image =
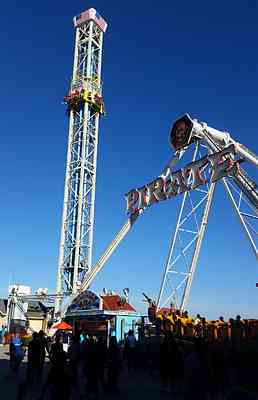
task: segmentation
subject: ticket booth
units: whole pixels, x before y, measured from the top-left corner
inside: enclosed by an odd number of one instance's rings
[[[96,336],[103,336],[107,341],[110,336],[116,336],[118,342],[123,341],[125,336],[130,329],[134,330],[136,338],[138,334],[136,326],[141,317],[141,314],[136,312],[133,306],[128,303],[125,299],[117,294],[107,294],[99,295],[91,291],[87,290],[77,296],[66,312],[66,321],[70,323],[73,327],[74,333],[79,332],[84,332]]]

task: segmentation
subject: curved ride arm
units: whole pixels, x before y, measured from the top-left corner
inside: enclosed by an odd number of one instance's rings
[[[240,155],[243,160],[251,163],[257,167],[258,165],[258,156],[253,152],[247,148],[243,145],[237,142],[226,132],[221,132],[213,128],[207,126],[207,124],[196,122],[194,119],[193,124],[193,135],[199,136],[197,137],[200,139],[206,140],[205,141],[212,152],[216,151],[221,150],[226,146],[233,144],[235,147],[235,151]],[[256,182],[245,172],[240,168],[239,173],[233,177],[231,177],[240,189],[246,196],[256,210],[257,213],[258,209],[258,190]]]
[[[193,120],[193,135],[195,135],[202,139],[206,139],[208,138],[212,140],[216,145],[218,145],[220,149],[229,145],[233,144],[237,153],[247,161],[250,162],[256,166],[258,166],[258,156],[253,152],[242,144],[236,141],[232,138],[228,132],[219,131],[213,128],[208,126],[206,123],[200,122]]]
[[[80,291],[84,291],[85,290],[89,287],[96,276],[102,269],[110,257],[128,233],[135,222],[141,213],[141,209],[140,211],[135,213],[129,218],[115,237],[101,256],[93,268],[86,274],[84,279],[80,287]]]

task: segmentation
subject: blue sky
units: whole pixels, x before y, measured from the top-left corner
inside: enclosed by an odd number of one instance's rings
[[[99,0],[87,2],[77,0],[57,2],[47,0],[42,3],[10,1],[1,4],[1,133],[1,168],[2,174],[0,218],[1,222],[1,295],[5,295],[9,280],[39,287],[55,288],[62,206],[68,122],[62,100],[67,90],[72,69],[74,37],[72,18],[86,8],[95,7],[109,25],[104,41],[103,70],[104,92],[107,115],[100,123],[94,242],[94,261],[126,220],[124,194],[133,187],[138,187],[156,177],[171,156],[167,138],[172,121],[185,111],[217,128],[229,130],[235,138],[257,152],[258,148],[257,127],[257,95],[258,91],[257,70],[257,22],[258,2],[249,0],[245,2],[179,2],[146,0],[125,2]],[[257,264],[222,187],[218,187],[191,294],[189,308],[192,313],[200,312],[212,318],[224,314],[228,316],[239,314],[256,317],[258,303]],[[125,287],[130,287],[132,300],[138,307],[143,308],[141,292],[146,291],[150,296],[157,297],[171,234],[175,225],[179,199],[173,199],[147,210],[95,281],[93,288],[99,290],[105,287],[121,290]]]

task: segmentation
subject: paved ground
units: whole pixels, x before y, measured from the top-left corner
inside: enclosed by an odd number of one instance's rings
[[[158,376],[150,377],[146,374],[142,373],[130,373],[129,375],[125,367],[121,374],[120,392],[117,396],[103,395],[99,398],[106,398],[110,400],[116,399],[131,400],[146,399],[150,400],[165,399],[171,398],[171,395],[169,395],[160,391],[160,384]],[[9,400],[16,400],[17,396],[17,391],[19,384],[25,379],[26,364],[26,360],[23,362],[18,376],[15,376],[10,373],[9,362],[8,346],[0,347],[0,397]],[[35,393],[31,393],[23,400],[37,400],[39,392],[39,388],[37,388]],[[81,400],[78,395],[74,395],[71,400]],[[47,375],[48,363],[46,363],[45,370],[45,376]],[[86,397],[82,397],[82,399],[86,399]],[[173,395],[173,399],[176,400],[176,399]]]
[[[142,372],[133,372],[129,374],[126,368],[122,368],[120,380],[120,392],[116,395],[105,395],[101,392],[99,399],[102,400],[116,400],[120,399],[127,400],[164,400],[168,399],[173,400],[182,400],[183,398],[174,394],[165,393],[161,391],[159,376],[155,375],[152,377]],[[10,372],[9,363],[8,345],[3,347],[0,347],[0,399],[9,400],[16,400],[19,384],[24,381],[26,369],[26,358],[24,361],[17,377]],[[216,397],[209,400],[254,400],[252,399],[258,400],[258,396],[252,395],[250,398],[247,392],[231,397]],[[27,396],[22,399],[24,400],[38,400],[41,389],[40,387],[36,387],[33,391],[31,389]],[[84,395],[73,394],[70,400],[84,400],[89,399]],[[49,366],[49,362],[46,362],[44,373],[44,379],[46,378]],[[82,394],[83,392],[83,382],[80,387]],[[43,400],[48,400],[46,395]]]

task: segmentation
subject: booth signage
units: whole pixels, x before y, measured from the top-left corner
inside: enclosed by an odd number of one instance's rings
[[[155,203],[165,200],[187,191],[195,189],[200,186],[209,182],[214,182],[226,176],[233,176],[237,174],[239,170],[239,161],[234,160],[235,150],[234,145],[230,145],[221,151],[208,155],[196,161],[190,163],[183,168],[173,173],[169,173],[167,177],[161,176],[141,188],[133,189],[126,194],[126,212],[129,214],[133,214],[141,209],[148,207]],[[209,178],[206,180],[203,175],[204,170],[208,168]]]
[[[91,310],[100,310],[102,307],[102,303],[101,299],[98,295],[88,289],[77,296],[73,302],[68,308],[68,312],[74,311]]]

